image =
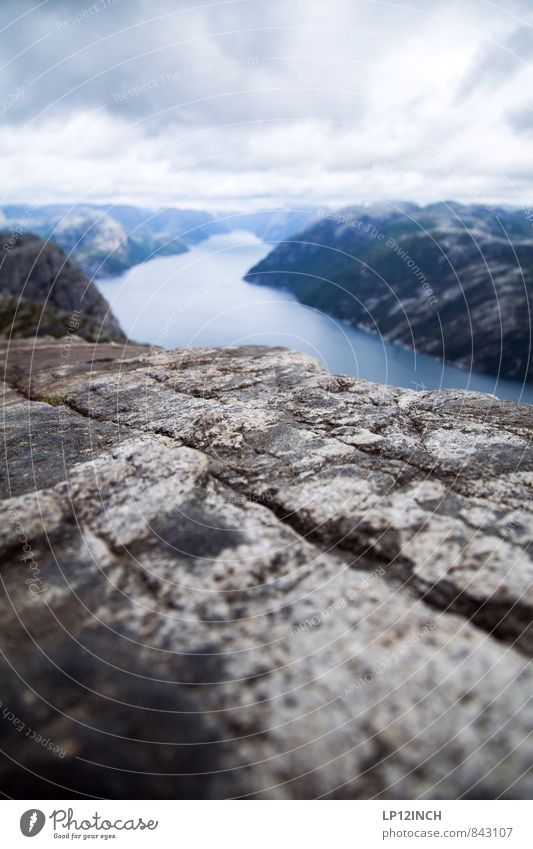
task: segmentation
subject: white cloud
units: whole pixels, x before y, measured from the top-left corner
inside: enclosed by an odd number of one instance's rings
[[[219,3],[124,0],[69,3],[50,0],[10,25],[26,8],[23,2],[1,4],[0,29],[6,26],[0,59],[4,108],[0,135],[4,180],[0,204],[12,200],[93,200],[224,207],[286,203],[338,204],[399,197],[422,201],[444,198],[516,201],[531,196],[533,110],[523,94],[532,88],[533,31],[531,6],[521,0],[509,0],[504,11],[484,0],[400,4],[378,0],[292,0],[243,0]],[[82,15],[97,3],[97,11]]]

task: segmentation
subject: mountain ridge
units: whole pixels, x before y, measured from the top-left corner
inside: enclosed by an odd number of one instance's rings
[[[0,332],[4,337],[19,336],[51,335],[56,337],[74,333],[92,341],[112,341],[125,343],[126,337],[104,297],[95,286],[55,243],[43,240],[32,233],[0,233]]]
[[[7,204],[0,209],[2,230],[12,226],[13,232],[33,232],[45,240],[51,239],[69,255],[91,279],[121,274],[133,266],[154,257],[180,254],[213,235],[227,233],[237,229],[251,230],[256,236],[273,242],[280,241],[303,226],[315,213],[310,208],[262,210],[250,213],[229,212],[221,213],[174,207],[159,209],[153,209],[124,204],[110,206],[94,204],[26,206],[19,204]]]
[[[530,357],[531,335],[530,315],[533,292],[533,231],[522,211],[499,208],[491,211],[482,206],[440,203],[422,207],[411,204],[405,209],[384,203],[378,208],[355,206],[335,212],[323,211],[316,222],[276,248],[245,275],[247,282],[287,289],[300,301],[398,343],[462,367],[527,381],[533,380],[533,370]]]
[[[530,732],[533,572],[529,543],[533,526],[531,408],[471,392],[402,390],[330,374],[308,356],[284,349],[253,346],[165,351],[131,345],[73,343],[64,361],[61,340],[20,340],[4,348],[7,384],[3,395],[6,477],[0,505],[2,570],[0,659],[3,704],[65,753],[58,758],[4,721],[0,786],[14,798],[45,798],[60,785],[69,796],[98,795],[107,798],[277,798],[282,799],[531,798],[533,744]],[[39,697],[30,698],[21,681],[28,681]]]

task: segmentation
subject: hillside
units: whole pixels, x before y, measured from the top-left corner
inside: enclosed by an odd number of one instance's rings
[[[533,379],[531,357],[531,299],[533,291],[533,230],[522,210],[496,209],[445,203],[422,207],[411,204],[383,204],[372,207],[352,207],[336,213],[324,213],[316,223],[277,247],[245,276],[249,282],[288,289],[303,303],[381,335],[387,339],[469,369],[529,381]]]
[[[61,249],[51,241],[46,242],[32,234],[16,234],[5,232],[0,234],[0,336],[22,336],[49,335],[59,337],[71,332],[91,341],[111,341],[124,342],[126,338],[104,297],[73,262],[69,261]]]
[[[14,232],[32,232],[59,245],[91,279],[121,274],[131,267],[154,257],[179,254],[211,236],[236,230],[248,230],[260,238],[274,243],[288,237],[308,224],[314,214],[312,210],[292,210],[276,209],[247,213],[210,213],[199,210],[173,208],[151,209],[122,204],[108,206],[89,204],[68,205],[60,204],[30,207],[18,204],[9,204],[0,209],[0,222],[6,230],[10,224]]]

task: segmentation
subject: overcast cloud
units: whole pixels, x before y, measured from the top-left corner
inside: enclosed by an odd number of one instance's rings
[[[4,178],[0,202],[102,201],[218,208],[277,205],[337,204],[395,198],[426,201],[448,198],[521,204],[533,202],[533,3],[529,0],[404,0],[232,0],[216,3],[163,0],[49,0],[34,3],[4,0],[0,7],[0,142]]]

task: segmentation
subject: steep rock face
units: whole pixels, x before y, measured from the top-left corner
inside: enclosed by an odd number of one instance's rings
[[[374,207],[355,207],[323,215],[322,219],[275,249],[246,275],[249,282],[288,289],[302,302],[379,334],[387,339],[475,371],[485,372],[529,381],[533,379],[531,356],[531,300],[533,289],[533,230],[522,210],[494,209],[449,203],[421,207],[411,204],[384,204]]]
[[[65,361],[59,343],[22,341],[8,351],[4,408],[7,472],[2,509],[2,703],[14,718],[0,724],[6,756],[0,768],[1,791],[20,798],[85,794],[107,797],[403,798],[530,797],[533,791],[531,726],[533,566],[527,550],[533,528],[532,410],[473,393],[404,391],[325,373],[314,360],[288,350],[256,347],[163,351],[131,346],[73,344]]]
[[[73,330],[91,340],[124,342],[126,338],[105,299],[75,264],[69,261],[61,249],[52,242],[46,242],[31,234],[17,234],[0,233],[0,293],[3,297],[1,307],[1,322],[2,332],[9,336],[12,328],[15,335],[63,335]]]

